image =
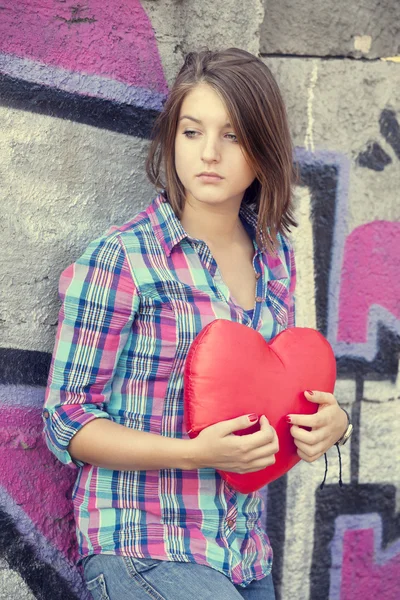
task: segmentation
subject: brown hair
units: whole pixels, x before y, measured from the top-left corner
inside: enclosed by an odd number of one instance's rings
[[[239,143],[257,176],[245,192],[242,203],[252,206],[258,215],[257,230],[257,241],[262,246],[272,250],[278,233],[290,232],[290,226],[297,226],[293,213],[292,188],[296,175],[293,163],[293,148],[284,103],[277,84],[271,72],[261,59],[241,49],[231,48],[223,51],[205,50],[187,53],[184,64],[179,72],[161,112],[154,124],[152,139],[146,164],[146,172],[151,182],[159,189],[164,188],[175,213],[180,217],[185,202],[185,191],[175,169],[175,140],[180,110],[185,95],[199,83],[207,83],[219,94],[225,104]],[[165,182],[161,181],[163,169]]]

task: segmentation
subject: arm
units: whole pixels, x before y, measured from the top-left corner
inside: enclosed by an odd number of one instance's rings
[[[197,468],[194,448],[190,440],[174,439],[132,429],[109,420],[103,419],[97,419],[84,426],[72,439],[69,445],[69,453],[76,460],[113,470],[156,470],[166,468],[193,469]]]
[[[175,439],[136,430],[102,419],[95,420],[84,426],[72,439],[69,445],[70,455],[78,460],[113,470],[155,470],[167,468],[175,468],[187,470],[203,468],[212,468],[241,473],[253,472],[275,463],[275,454],[279,448],[277,435],[264,415],[260,420],[260,431],[244,436],[232,435],[233,431],[243,429],[254,423],[257,418],[250,420],[251,415],[246,415],[233,419],[221,422],[204,429],[197,438],[190,440]]]
[[[118,236],[93,241],[82,256],[61,274],[59,290],[62,306],[60,312],[55,346],[50,369],[43,412],[46,441],[49,448],[62,462],[71,466],[75,464],[69,452],[70,441],[85,425],[95,420],[112,420],[106,409],[111,391],[111,384],[119,357],[126,342],[139,302],[139,297],[135,287],[124,250]]]
[[[194,440],[173,439],[135,430],[113,422],[106,409],[111,390],[111,384],[119,358],[126,341],[139,304],[139,298],[122,244],[117,236],[93,242],[81,258],[62,273],[60,281],[60,294],[62,302],[55,346],[50,370],[43,414],[47,446],[63,462],[71,466],[87,463],[114,470],[142,470],[168,468],[192,469],[206,467],[216,468],[238,472],[249,472],[263,468],[275,462],[274,455],[278,449],[276,435],[265,419],[259,432],[245,436],[233,436],[231,432],[249,427],[249,417],[245,416],[208,427]]]

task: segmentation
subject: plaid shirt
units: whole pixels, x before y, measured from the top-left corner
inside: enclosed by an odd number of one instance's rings
[[[252,318],[232,299],[207,245],[188,236],[163,195],[158,195],[146,210],[121,227],[113,227],[107,234],[92,242],[82,256],[62,273],[59,290],[62,303],[56,340],[49,376],[43,416],[47,446],[62,462],[78,469],[73,495],[80,556],[100,553],[199,563],[217,569],[237,584],[244,586],[269,574],[272,564],[272,550],[261,524],[262,500],[260,493],[242,494],[231,489],[213,468],[195,470],[113,471],[72,460],[67,448],[71,438],[85,424],[96,418],[110,419],[127,427],[168,437],[187,438],[183,420],[183,376],[185,360],[191,343],[199,332],[214,319],[229,319],[257,329],[267,341],[287,327],[294,326],[294,300],[295,272],[293,252],[287,240],[280,235],[277,255],[259,250],[255,240],[256,217],[248,207],[241,207],[240,216],[254,243],[255,253],[253,263],[257,278],[255,309]]]

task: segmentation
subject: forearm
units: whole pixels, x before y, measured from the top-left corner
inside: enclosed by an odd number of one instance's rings
[[[167,468],[175,468],[189,470],[198,468],[194,444],[189,440],[175,439],[136,430],[118,424],[108,419],[94,419],[81,428],[71,440],[68,449],[74,459],[97,466],[113,470],[157,470]]]

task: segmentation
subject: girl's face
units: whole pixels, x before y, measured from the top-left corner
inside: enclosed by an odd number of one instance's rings
[[[255,173],[247,161],[237,140],[224,104],[216,92],[208,84],[200,83],[185,96],[181,107],[175,142],[175,163],[177,174],[185,189],[187,202],[198,202],[213,206],[230,204],[239,207],[245,191],[255,178]],[[219,177],[200,176],[205,172],[216,173]]]

